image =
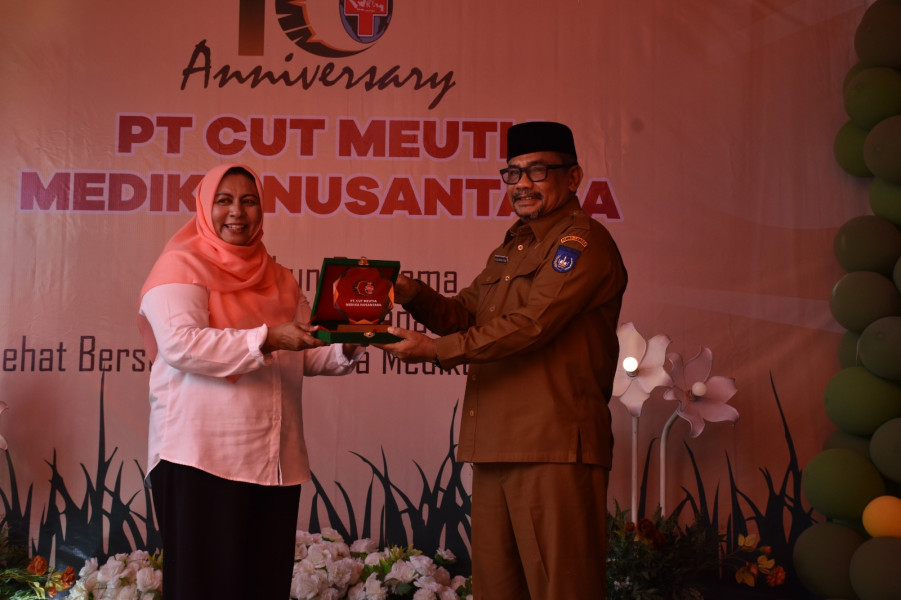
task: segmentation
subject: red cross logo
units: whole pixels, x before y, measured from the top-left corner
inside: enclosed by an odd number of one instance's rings
[[[345,17],[356,16],[358,20],[357,27],[357,35],[361,37],[370,37],[374,35],[374,25],[375,17],[380,16],[384,17],[388,15],[388,4],[387,0],[346,0],[344,4],[344,13]]]

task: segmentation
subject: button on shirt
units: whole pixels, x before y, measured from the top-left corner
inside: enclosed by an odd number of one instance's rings
[[[346,358],[341,344],[296,352],[278,351],[264,355],[260,350],[268,331],[265,325],[252,329],[217,329],[209,327],[209,290],[199,285],[178,283],[156,286],[144,295],[139,311],[149,320],[160,351],[150,373],[150,417],[148,451],[148,474],[161,459],[198,468],[221,478],[265,485],[295,485],[310,480],[310,471],[304,439],[301,399],[304,375],[343,375],[353,370],[354,362]],[[302,294],[297,310],[297,321],[309,322],[311,308]]]
[[[616,330],[627,274],[616,245],[605,227],[582,211],[575,199],[566,205],[534,221],[518,222],[508,231],[503,244],[491,252],[485,268],[468,287],[450,299],[423,285],[414,300],[404,305],[411,315],[440,336],[436,346],[441,365],[447,369],[466,362],[470,365],[464,401],[457,459],[472,462],[580,462],[611,467],[612,438],[608,405],[618,353]],[[575,256],[572,266],[567,266],[566,259]]]

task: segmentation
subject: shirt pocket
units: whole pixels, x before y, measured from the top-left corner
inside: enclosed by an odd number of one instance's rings
[[[479,286],[490,286],[496,284],[503,276],[504,272],[507,267],[506,263],[491,263],[484,269],[479,278]]]
[[[515,264],[502,264],[492,265],[484,271],[480,280],[481,286],[480,293],[479,318],[481,322],[511,311],[526,305],[534,277],[542,263],[541,257],[536,255],[527,257]]]

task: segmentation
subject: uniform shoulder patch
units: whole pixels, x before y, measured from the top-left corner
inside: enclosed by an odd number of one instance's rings
[[[553,266],[554,270],[561,273],[565,273],[572,270],[581,252],[575,249],[565,246],[559,245],[553,260]]]
[[[561,243],[564,244],[571,241],[577,242],[579,244],[584,248],[588,246],[588,242],[582,238],[578,236],[568,235],[561,238]]]

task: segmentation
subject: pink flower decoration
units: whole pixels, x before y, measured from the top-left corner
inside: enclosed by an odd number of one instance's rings
[[[617,367],[614,376],[612,396],[619,399],[633,417],[639,417],[644,403],[656,387],[671,385],[673,381],[664,368],[667,347],[671,341],[666,335],[660,334],[646,341],[630,322],[621,325],[617,331],[620,349]],[[634,360],[630,371],[623,363],[629,359]]]
[[[678,401],[677,414],[691,424],[691,437],[697,437],[703,432],[706,422],[737,421],[739,417],[738,411],[726,403],[737,391],[734,379],[721,376],[710,377],[713,360],[712,351],[704,346],[696,356],[683,365],[682,357],[678,354],[671,354],[667,357],[672,366],[670,372],[673,379],[673,386],[665,391],[664,399]]]

